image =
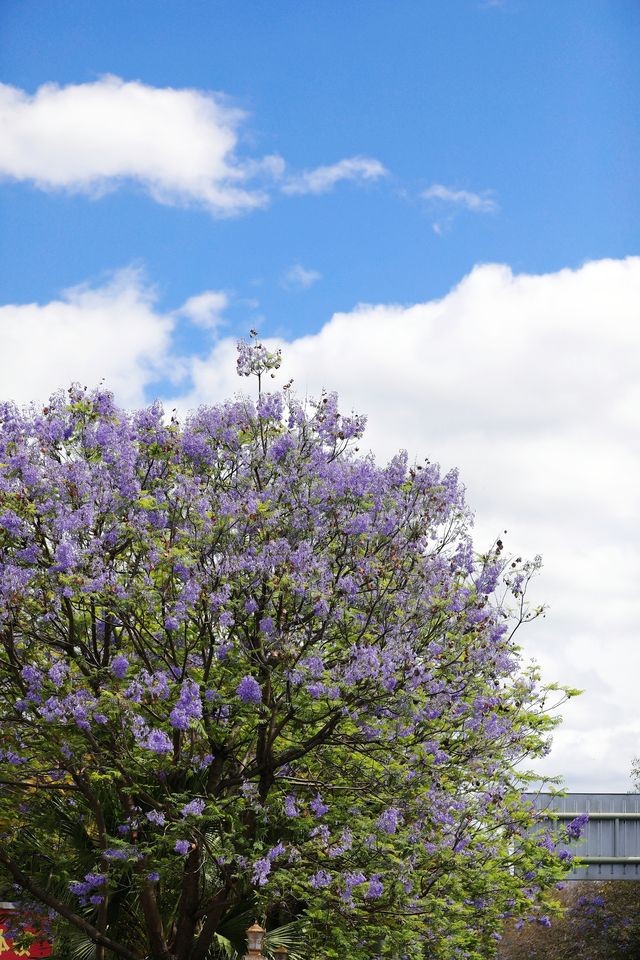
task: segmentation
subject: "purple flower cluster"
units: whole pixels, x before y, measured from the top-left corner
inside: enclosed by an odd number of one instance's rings
[[[256,339],[252,332],[252,341],[248,343],[242,340],[237,342],[237,375],[248,377],[253,375],[259,377],[272,370],[278,369],[281,364],[281,351],[270,352],[260,343]]]
[[[105,874],[91,872],[86,874],[83,881],[71,881],[68,886],[71,893],[78,897],[81,905],[85,905],[89,903],[96,905],[104,901],[104,896],[101,894],[97,894],[93,891],[107,883],[107,878]]]
[[[105,860],[112,861],[134,861],[142,859],[142,855],[135,846],[125,847],[107,848],[102,852],[102,856]]]
[[[119,654],[112,660],[111,669],[114,675],[118,679],[123,679],[125,676],[129,668],[129,662],[126,656]]]
[[[260,687],[257,681],[252,676],[244,676],[238,685],[236,691],[238,698],[245,703],[259,705],[262,701],[262,695]]]
[[[177,703],[171,711],[169,719],[172,727],[179,730],[188,730],[192,724],[202,718],[202,701],[198,684],[188,679],[182,682],[179,698]]]
[[[365,896],[368,899],[377,899],[382,896],[384,889],[384,885],[378,875],[373,875],[370,880],[368,886]]]
[[[266,856],[259,859],[253,863],[252,883],[262,887],[268,880],[272,867],[273,862],[279,857],[286,852],[286,847],[281,841],[268,851]]]
[[[319,870],[309,878],[309,882],[312,888],[316,889],[320,889],[328,887],[331,884],[332,880],[331,874],[325,870]]]
[[[146,817],[148,821],[158,826],[164,826],[166,822],[164,813],[163,812],[153,809],[146,813]]]
[[[569,822],[566,826],[566,831],[569,837],[573,839],[579,839],[589,819],[588,814],[581,814]]]
[[[261,886],[267,883],[272,867],[271,860],[267,857],[263,857],[254,862],[252,876],[252,883]]]
[[[389,835],[395,834],[401,821],[401,817],[398,809],[394,807],[390,807],[381,813],[376,822],[377,828]]]
[[[329,811],[329,806],[324,802],[318,793],[315,798],[311,801],[309,805],[316,817],[320,817]]]
[[[194,799],[181,808],[181,813],[182,817],[194,816],[198,817],[202,816],[206,803],[204,799]]]

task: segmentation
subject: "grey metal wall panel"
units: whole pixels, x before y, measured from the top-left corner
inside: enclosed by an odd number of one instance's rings
[[[566,879],[585,880],[640,879],[640,794],[574,793],[561,797],[541,793],[525,795],[540,809],[548,810],[551,818],[566,822],[576,816],[586,813],[590,818],[583,832],[581,840],[568,845],[572,853],[585,861],[584,865],[568,874]]]

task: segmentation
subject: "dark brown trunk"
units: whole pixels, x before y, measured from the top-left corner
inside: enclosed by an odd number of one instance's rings
[[[173,960],[172,954],[168,947],[165,937],[163,926],[153,887],[147,883],[143,887],[141,893],[141,901],[149,943],[153,960]]]
[[[225,910],[228,905],[227,899],[229,892],[229,887],[224,888],[213,899],[207,911],[197,939],[188,957],[188,960],[205,960],[206,956],[219,925]]]
[[[173,951],[178,960],[189,960],[193,944],[197,921],[196,915],[199,903],[201,856],[199,845],[191,850],[186,859],[184,871],[176,934],[173,946]]]

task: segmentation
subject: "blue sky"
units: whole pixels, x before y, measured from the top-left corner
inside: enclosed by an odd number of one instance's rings
[[[480,550],[500,535],[515,554],[544,556],[544,569],[532,599],[550,604],[549,615],[526,631],[523,655],[540,661],[545,677],[588,691],[569,706],[545,769],[580,790],[627,790],[632,756],[640,754],[640,714],[637,708],[640,606],[640,323],[640,5],[637,0],[180,0],[1,0],[0,19],[0,399],[39,400],[71,381],[106,382],[122,404],[133,407],[158,396],[181,413],[235,392],[234,340],[253,326],[284,349],[283,379],[293,375],[299,394],[337,388],[345,406],[369,414],[368,445],[381,458],[400,448],[460,470],[476,518],[475,541]]]
[[[212,287],[232,290],[235,298],[261,301],[254,312],[242,302],[229,311],[230,324],[240,332],[259,315],[261,332],[291,334],[318,329],[332,312],[364,302],[412,302],[442,295],[478,262],[507,262],[517,271],[546,272],[605,256],[621,257],[637,249],[640,208],[637,107],[640,66],[640,8],[635,0],[582,0],[579,4],[554,0],[509,0],[492,4],[482,0],[331,2],[231,2],[155,0],[68,0],[55,6],[45,0],[4,0],[2,7],[2,81],[32,94],[42,83],[84,84],[108,74],[154,86],[220,91],[249,114],[241,127],[240,155],[281,154],[294,169],[315,167],[357,154],[377,158],[390,173],[385,179],[358,187],[345,183],[323,196],[276,197],[266,209],[229,219],[215,219],[205,210],[160,206],[131,184],[97,200],[37,189],[29,182],[5,183],[2,190],[2,302],[46,301],[59,290],[134,262],[143,264],[167,307],[176,307],[195,290]],[[419,197],[432,183],[494,197],[496,213],[481,214],[460,210],[440,237],[431,225],[449,212]],[[282,275],[295,263],[323,276],[307,290],[282,290]]]

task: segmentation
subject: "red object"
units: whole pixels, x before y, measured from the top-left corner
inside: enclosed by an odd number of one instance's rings
[[[0,908],[0,960],[24,960],[30,958],[44,958],[52,956],[52,946],[49,942],[43,941],[33,943],[29,949],[19,948],[14,948],[12,942],[5,934],[5,927],[3,923],[3,918],[16,913],[16,908],[7,904]]]

